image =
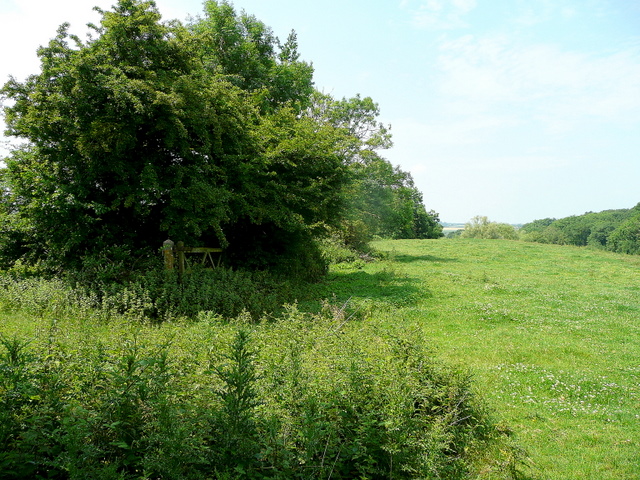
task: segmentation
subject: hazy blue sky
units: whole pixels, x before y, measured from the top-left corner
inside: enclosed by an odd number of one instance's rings
[[[291,29],[297,30],[301,58],[314,63],[316,87],[337,97],[370,96],[381,106],[381,120],[392,125],[395,146],[383,155],[412,174],[428,208],[438,211],[445,222],[464,222],[479,214],[496,221],[520,223],[547,217],[560,217],[613,208],[629,208],[640,202],[640,0],[314,0],[236,0],[235,8],[253,14],[284,40]],[[98,20],[93,5],[109,8],[114,0],[0,0],[0,81],[12,74],[20,80],[39,69],[35,49],[54,36],[58,24],[69,20],[72,32],[84,36],[86,22]],[[202,11],[201,0],[156,0],[163,17],[185,19]]]

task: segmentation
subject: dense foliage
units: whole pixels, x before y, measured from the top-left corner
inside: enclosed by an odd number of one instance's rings
[[[159,240],[169,235],[191,243],[196,240],[226,246],[229,238],[250,238],[244,230],[254,226],[296,234],[320,222],[332,223],[338,220],[341,185],[346,179],[344,160],[338,149],[343,135],[334,128],[298,118],[292,104],[299,92],[280,93],[281,108],[273,116],[260,116],[262,104],[233,82],[237,77],[224,70],[225,63],[208,50],[208,25],[221,17],[228,21],[228,7],[210,3],[206,17],[189,30],[177,24],[163,24],[154,3],[122,0],[112,12],[105,12],[96,37],[70,47],[67,26],[62,26],[56,38],[39,52],[43,70],[22,83],[12,80],[4,87],[4,94],[16,104],[6,109],[9,133],[31,140],[7,160],[14,232],[31,256],[71,268],[82,253],[109,252],[113,247],[130,255],[157,249]],[[234,45],[266,43],[265,51],[255,53],[276,65],[274,42],[264,27],[252,18],[230,19],[242,23],[244,36]],[[311,89],[310,68],[295,67],[295,71]],[[242,246],[235,242],[232,254],[247,250],[247,240]],[[282,75],[291,61],[284,59],[277,65]]]
[[[640,208],[637,208],[639,211],[634,215],[622,223],[614,230],[611,233],[607,239],[607,248],[613,251],[628,254],[640,254],[640,212]]]
[[[434,216],[426,213],[421,197],[406,175],[402,180],[379,178],[387,204],[377,210],[360,205],[379,202],[352,197],[380,194],[363,185],[380,164],[390,168],[384,159],[362,161],[375,149],[390,146],[389,130],[377,122],[378,107],[370,98],[336,101],[313,90],[312,66],[299,59],[295,32],[282,45],[268,27],[251,15],[237,13],[228,2],[205,1],[203,15],[185,26],[176,21],[162,22],[154,2],[145,0],[119,0],[112,11],[101,11],[102,19],[85,41],[68,33],[68,25],[61,26],[56,37],[38,51],[42,70],[22,83],[12,78],[1,91],[11,101],[5,109],[8,134],[28,141],[5,158],[1,256],[6,265],[18,259],[31,264],[42,262],[55,270],[81,269],[92,263],[128,262],[152,256],[167,236],[192,244],[226,247],[227,265],[260,268],[278,265],[303,272],[321,272],[321,255],[313,253],[312,238],[332,227],[340,231],[344,218],[357,222],[365,213],[380,217],[381,226],[369,226],[370,234],[425,237],[434,234]],[[346,212],[355,203],[360,214]],[[366,174],[357,166],[367,164]],[[398,176],[398,170],[382,175]]]
[[[640,204],[630,209],[608,210],[596,213],[589,212],[579,216],[573,216],[560,219],[548,219],[538,220],[524,225],[521,230],[523,239],[527,241],[582,246],[591,246],[629,254],[640,253]]]
[[[0,478],[99,479],[241,479],[464,478],[506,454],[493,446],[507,443],[471,391],[468,376],[434,362],[429,351],[412,332],[399,328],[379,328],[348,309],[327,304],[318,315],[303,314],[293,305],[275,322],[252,323],[245,314],[228,324],[215,314],[201,314],[199,322],[167,323],[157,328],[145,327],[127,317],[114,316],[108,324],[98,321],[92,308],[44,309],[21,325],[38,330],[28,341],[23,334],[0,334]],[[46,297],[58,302],[67,295],[62,284],[43,282],[22,296],[26,306]],[[7,278],[0,292],[0,305],[5,313],[28,313],[13,306],[14,284]]]

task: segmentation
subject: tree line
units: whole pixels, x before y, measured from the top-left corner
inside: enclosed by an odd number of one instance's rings
[[[456,237],[469,238],[521,240],[532,242],[565,245],[588,246],[626,254],[640,254],[640,203],[634,207],[629,209],[606,210],[599,212],[588,212],[582,215],[565,217],[560,219],[551,218],[539,219],[523,225],[518,229],[513,225],[491,221],[485,216],[476,216],[464,225],[463,229],[451,232],[447,236],[452,238]]]
[[[314,88],[312,64],[300,59],[295,31],[282,43],[263,22],[223,1],[206,0],[203,13],[185,24],[175,20],[164,23],[153,0],[119,0],[111,10],[99,10],[101,23],[88,25],[90,32],[85,40],[69,33],[69,24],[63,24],[48,45],[39,48],[40,71],[22,82],[12,78],[1,89],[8,134],[25,141],[3,159],[0,259],[6,268],[17,261],[58,271],[112,263],[144,263],[167,237],[193,244],[224,247],[226,265],[256,269],[279,267],[315,276],[325,268],[315,240],[331,235],[356,248],[376,235],[397,238],[436,238],[442,235],[437,213],[427,210],[410,174],[391,164],[378,153],[392,145],[389,128],[378,121],[379,107],[370,97],[336,99]]]
[[[536,220],[522,226],[521,233],[523,240],[542,243],[561,244],[581,246],[590,246],[620,253],[631,254],[640,254],[640,203],[634,207],[629,209],[606,210],[601,212],[588,212],[582,215],[557,219],[549,218]]]

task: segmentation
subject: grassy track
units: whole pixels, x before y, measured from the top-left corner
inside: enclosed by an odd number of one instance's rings
[[[342,302],[351,296],[351,302],[379,321],[402,322],[432,343],[437,356],[470,369],[474,374],[477,386],[528,453],[530,460],[528,474],[537,479],[616,479],[640,479],[640,257],[624,256],[582,248],[493,240],[443,240],[379,241],[374,247],[390,254],[388,260],[355,268],[337,265],[326,288]]]

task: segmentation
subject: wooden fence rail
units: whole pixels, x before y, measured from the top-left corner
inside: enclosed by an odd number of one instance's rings
[[[185,254],[202,254],[201,263],[205,268],[214,268],[220,265],[220,255],[217,262],[214,261],[212,253],[220,253],[224,250],[220,248],[204,247],[188,247],[184,245],[184,242],[180,241],[175,244],[172,240],[168,239],[163,242],[162,248],[164,260],[165,268],[169,270],[173,270],[177,263],[178,271],[181,278],[185,271]]]

